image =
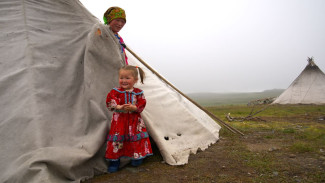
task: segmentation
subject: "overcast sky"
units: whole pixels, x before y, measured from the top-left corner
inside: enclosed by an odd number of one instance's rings
[[[120,34],[128,46],[150,65],[179,89],[186,93],[199,92],[241,92],[262,91],[268,89],[286,89],[307,65],[307,57],[314,57],[315,62],[324,73],[325,69],[325,0],[165,0],[161,1],[151,0],[81,0],[85,7],[102,22],[103,13],[111,6],[119,6],[126,10],[127,22]]]

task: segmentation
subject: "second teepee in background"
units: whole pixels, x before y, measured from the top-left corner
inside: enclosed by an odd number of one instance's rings
[[[283,93],[272,103],[274,104],[316,104],[318,105],[325,104],[325,75],[314,62],[313,58],[308,58],[308,63],[304,70],[301,73]]]

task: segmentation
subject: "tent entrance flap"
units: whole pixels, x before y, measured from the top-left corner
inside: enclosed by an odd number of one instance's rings
[[[105,101],[107,93],[118,84],[118,70],[125,63],[119,42],[108,26],[104,25],[95,17],[77,0],[43,0],[36,3],[30,0],[23,1],[1,0],[0,5],[0,23],[1,27],[0,36],[1,43],[0,50],[0,147],[0,182],[67,182],[79,182],[84,179],[93,177],[96,172],[106,172],[107,166],[104,160],[105,139],[108,131],[111,114],[106,107]],[[198,148],[203,149],[218,141],[220,126],[208,115],[174,89],[168,86],[148,69],[144,67],[148,77],[144,85],[139,86],[145,93],[147,100],[147,106],[143,114],[150,133],[166,162],[172,165],[187,164],[189,153],[196,153]],[[143,65],[129,53],[131,64]]]

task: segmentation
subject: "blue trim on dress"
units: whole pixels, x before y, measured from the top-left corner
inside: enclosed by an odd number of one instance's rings
[[[118,159],[106,159],[105,157],[106,161],[117,161],[121,158],[127,157],[131,159],[132,160],[138,160],[143,159],[149,156],[152,156],[154,154],[152,153],[148,154],[144,155],[146,156],[141,156],[141,157],[137,159],[132,157],[126,156],[122,156]]]
[[[125,97],[125,104],[129,103],[129,101],[132,105],[133,103],[133,95],[139,95],[143,94],[143,91],[136,93],[134,91],[130,92],[126,91],[121,91],[116,88],[114,88],[112,89],[120,93],[124,93]],[[129,94],[129,98],[127,101],[127,92]]]
[[[147,138],[149,137],[148,132],[142,132],[140,133],[139,133],[135,135],[108,135],[107,140],[107,141],[116,142],[121,142],[128,141],[133,142],[138,141],[142,139]]]
[[[120,38],[116,33],[115,36],[117,39],[118,39],[121,46],[121,53],[123,53],[123,48],[124,48]]]

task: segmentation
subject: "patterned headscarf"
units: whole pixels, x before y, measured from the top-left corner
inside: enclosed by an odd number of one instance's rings
[[[122,8],[116,7],[110,7],[104,14],[104,15],[103,19],[105,24],[109,24],[112,20],[119,18],[121,18],[125,20],[126,22],[126,16],[125,12]]]

